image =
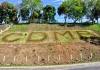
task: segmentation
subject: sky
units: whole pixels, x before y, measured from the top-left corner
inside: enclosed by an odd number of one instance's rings
[[[51,5],[55,6],[56,10],[56,14],[55,19],[59,22],[64,22],[64,16],[62,15],[63,16],[59,16],[57,13],[57,9],[61,4],[64,0],[42,0],[43,4],[43,6],[50,5]],[[0,0],[0,4],[1,3],[5,1],[9,2],[15,5],[21,3],[21,0]],[[74,22],[70,19],[67,19],[67,22]],[[83,21],[87,21],[88,20],[84,18]]]
[[[57,13],[57,9],[64,0],[42,0],[43,4],[43,6],[50,5],[51,5],[55,6],[56,10]],[[15,5],[22,2],[20,1],[22,0],[0,0],[0,4],[1,3],[6,1],[11,3]],[[64,16],[60,16],[57,14],[56,13],[55,19],[59,22],[64,22]],[[68,19],[68,21],[69,21],[69,20]]]
[[[61,4],[64,0],[41,0],[43,1],[43,5],[46,6],[47,5],[51,5],[55,6],[56,10],[56,14],[55,19],[59,22],[64,22],[64,16],[59,16],[57,13],[57,9]]]

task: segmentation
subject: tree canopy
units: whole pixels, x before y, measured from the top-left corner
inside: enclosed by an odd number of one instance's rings
[[[0,9],[0,23],[4,21],[6,22],[4,23],[10,22],[14,22],[17,17],[17,12],[18,12],[16,8],[15,8],[13,4],[7,2],[3,2],[2,4],[1,2]]]
[[[49,23],[55,20],[56,11],[55,7],[51,5],[48,5],[44,7],[43,10],[43,14],[45,22],[49,22]]]
[[[72,18],[70,19],[74,19],[74,23],[85,15],[86,11],[84,10],[86,10],[86,6],[84,2],[81,0],[65,0],[58,8],[58,13],[59,15],[64,14],[65,15],[64,19],[65,17],[65,21],[67,17]],[[66,21],[64,22],[66,23]]]
[[[32,21],[34,17],[33,14],[34,16],[34,12],[36,16],[36,14],[35,10],[39,10],[40,11],[41,10],[43,6],[42,5],[42,1],[40,0],[22,0],[21,6],[24,7],[28,7],[31,15],[30,16],[30,20]]]
[[[42,0],[22,0],[22,2],[21,3],[14,6],[14,5],[8,2],[2,2],[0,5],[0,22],[1,24],[4,20],[5,23],[14,22],[14,23],[20,21],[22,19],[22,21],[35,22],[40,22],[41,18],[43,22],[50,23],[56,21],[55,19],[56,11],[56,7],[55,7],[51,5],[47,5],[43,7],[43,5]],[[61,5],[57,8],[57,12],[59,16],[65,15],[64,16],[65,22],[66,24],[66,19],[68,18],[73,20],[73,23],[77,23],[76,22],[84,17],[85,17],[90,20],[88,21],[93,23],[92,24],[96,23],[95,22],[96,20],[98,24],[98,20],[100,17],[100,0],[64,0]],[[40,12],[43,11],[43,13]],[[18,20],[19,18],[20,20]]]
[[[21,9],[20,14],[22,18],[22,20],[28,20],[29,16],[29,8],[25,7]]]

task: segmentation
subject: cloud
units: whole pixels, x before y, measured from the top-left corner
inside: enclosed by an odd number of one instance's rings
[[[52,3],[60,4],[64,1],[66,0],[55,0],[51,2],[54,2]]]
[[[18,1],[18,3],[21,3],[23,1],[19,0]]]
[[[60,2],[62,0],[55,0],[52,2]]]
[[[52,2],[63,2],[65,0],[55,0]]]

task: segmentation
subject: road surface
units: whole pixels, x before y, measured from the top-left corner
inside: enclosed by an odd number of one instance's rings
[[[93,63],[87,63],[79,64],[69,65],[65,65],[51,66],[34,66],[20,67],[0,67],[0,70],[100,70],[100,62],[97,62]]]

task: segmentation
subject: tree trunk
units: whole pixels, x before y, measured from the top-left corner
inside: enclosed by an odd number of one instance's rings
[[[79,19],[74,19],[76,20],[72,23],[76,24],[76,21]]]
[[[66,23],[66,17],[65,19],[65,25]]]
[[[99,21],[98,20],[97,18],[97,25]]]
[[[95,21],[94,23],[94,19],[92,19],[92,25],[94,25]]]
[[[65,24],[66,26],[67,15],[64,16],[65,22],[64,26]]]
[[[92,15],[92,24],[93,26],[95,22],[94,21],[94,15]]]
[[[82,23],[82,18],[81,20],[81,25]]]
[[[98,19],[99,17],[97,15],[97,25],[99,23]]]

